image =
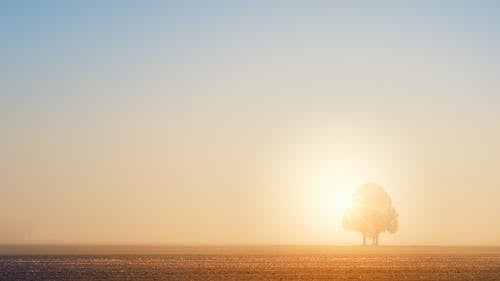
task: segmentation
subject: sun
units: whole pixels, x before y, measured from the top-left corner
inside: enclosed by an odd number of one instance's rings
[[[352,195],[351,194],[350,188],[347,190],[341,190],[334,194],[334,200],[333,198],[334,204],[333,202],[334,208],[336,213],[341,213],[343,214],[350,204]]]
[[[310,214],[318,223],[325,224],[329,224],[340,225],[345,211],[351,202],[352,194],[356,186],[356,181],[349,178],[333,177],[326,177],[322,180],[315,183],[316,184],[307,189],[309,194],[307,203],[309,206]]]

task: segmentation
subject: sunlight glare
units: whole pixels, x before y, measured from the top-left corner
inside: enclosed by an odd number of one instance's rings
[[[356,186],[357,182],[353,177],[327,176],[313,184],[309,190],[310,194],[306,197],[310,199],[308,203],[310,211],[310,216],[315,220],[317,224],[334,226],[340,229],[343,215],[350,202],[353,190]]]

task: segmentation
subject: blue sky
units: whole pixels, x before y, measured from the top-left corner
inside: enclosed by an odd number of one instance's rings
[[[0,146],[2,174],[0,186],[0,241],[113,241],[191,243],[350,243],[356,239],[338,229],[338,225],[319,222],[339,217],[314,216],[313,208],[297,211],[305,198],[321,197],[320,178],[331,178],[332,194],[354,187],[336,186],[338,182],[359,183],[372,180],[385,186],[399,203],[403,228],[390,243],[445,244],[448,230],[461,234],[449,243],[464,244],[499,244],[500,226],[491,224],[500,210],[494,199],[499,196],[500,102],[500,1],[81,1],[0,1]],[[113,229],[126,229],[129,222],[119,215],[128,214],[136,231],[115,233]],[[422,218],[441,209],[444,203],[448,208],[432,220]],[[466,229],[455,218],[466,218],[475,226]],[[88,231],[81,233],[73,230],[79,221]],[[309,224],[310,229],[294,232],[299,223]],[[145,234],[138,231],[156,224],[157,228]],[[202,232],[203,221],[214,224]],[[94,206],[95,212],[86,213],[87,204]],[[462,208],[463,204],[471,204],[467,212]],[[317,175],[320,171],[331,176]]]

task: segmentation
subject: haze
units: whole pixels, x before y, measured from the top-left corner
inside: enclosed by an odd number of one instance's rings
[[[399,213],[400,230],[394,235],[381,235],[381,244],[440,245],[500,245],[500,180],[500,5],[493,1],[348,2],[312,1],[248,1],[1,1],[0,14],[0,244],[21,243],[86,243],[239,244],[359,244],[360,235],[343,229],[341,222],[346,199],[356,187],[366,182],[377,182],[390,194]]]

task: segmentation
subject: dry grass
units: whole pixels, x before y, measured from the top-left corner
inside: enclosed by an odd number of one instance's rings
[[[295,246],[181,247],[164,247],[152,246],[136,247],[114,246],[88,246],[82,247],[70,246],[51,248],[52,253],[42,246],[14,248],[1,248],[2,254],[10,254],[0,257],[0,280],[203,280],[500,280],[500,248],[492,247],[372,247]],[[41,255],[43,250],[52,255]]]

